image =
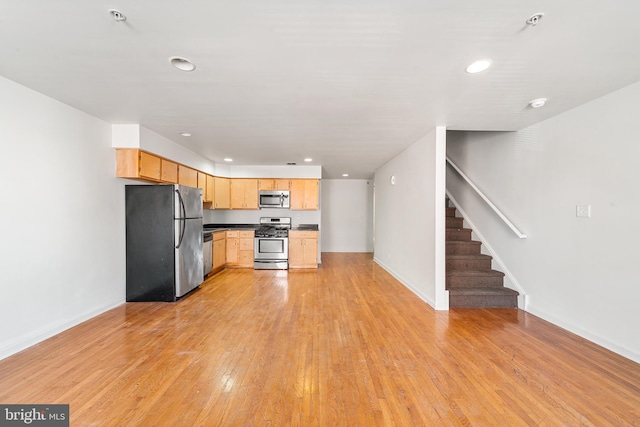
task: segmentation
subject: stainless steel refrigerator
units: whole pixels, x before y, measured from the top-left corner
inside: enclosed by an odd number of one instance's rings
[[[203,222],[202,193],[201,189],[178,185],[127,185],[125,189],[126,205],[126,301],[173,301],[183,296],[201,284],[203,280]]]

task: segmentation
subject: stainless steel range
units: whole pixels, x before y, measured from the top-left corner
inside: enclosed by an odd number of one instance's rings
[[[291,227],[291,217],[260,217],[260,227],[255,231],[254,250],[254,269],[288,269],[288,232]]]

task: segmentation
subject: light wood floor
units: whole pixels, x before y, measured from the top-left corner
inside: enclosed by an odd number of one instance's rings
[[[130,303],[110,311],[8,359],[0,361],[0,403],[70,403],[72,426],[258,426],[267,425],[334,426],[416,425],[533,426],[610,426],[640,425],[640,366],[522,311],[511,309],[460,309],[437,313],[371,261],[370,254],[324,254],[322,267],[317,271],[275,271],[225,270],[203,284],[201,288],[177,303]]]

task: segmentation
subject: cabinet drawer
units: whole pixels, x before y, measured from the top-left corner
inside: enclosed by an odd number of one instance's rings
[[[254,259],[254,255],[253,251],[240,251],[240,255],[239,256],[241,265],[245,265],[252,264]]]
[[[226,237],[229,238],[237,238],[239,232],[237,231],[226,231]]]
[[[289,234],[289,238],[296,238],[300,239],[313,238],[317,238],[317,231],[290,231]]]
[[[244,230],[240,231],[239,232],[239,237],[242,238],[248,238],[253,239],[254,237],[254,231]]]
[[[254,242],[253,238],[249,239],[243,238],[241,238],[239,242],[239,250],[242,251],[251,251],[253,257]]]
[[[222,231],[220,232],[214,232],[213,235],[213,241],[224,240],[226,236],[226,232]]]

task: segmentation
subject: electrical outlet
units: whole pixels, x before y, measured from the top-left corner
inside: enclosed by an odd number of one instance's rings
[[[576,217],[585,218],[590,218],[591,216],[591,206],[589,205],[576,205]]]

